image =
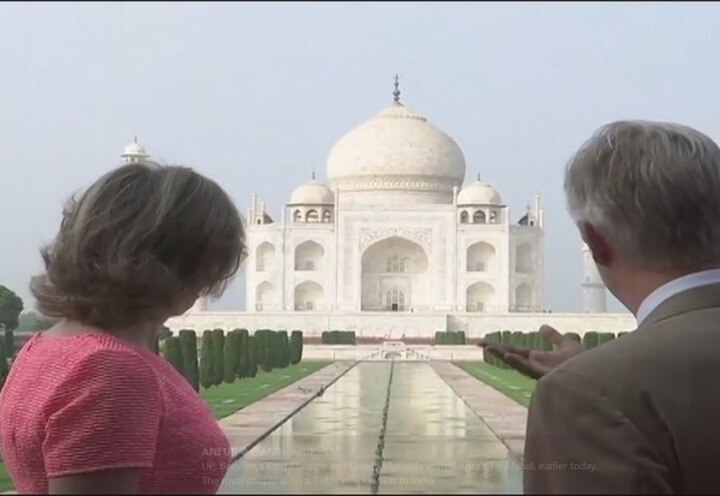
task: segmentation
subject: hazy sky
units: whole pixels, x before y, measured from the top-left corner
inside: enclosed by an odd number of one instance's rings
[[[309,178],[313,168],[324,179],[326,156],[336,139],[392,102],[392,74],[400,72],[403,101],[455,138],[466,154],[468,182],[479,173],[497,187],[517,218],[535,192],[541,194],[546,210],[546,306],[556,312],[580,310],[581,257],[579,236],[566,213],[562,185],[565,161],[598,126],[615,119],[636,118],[678,121],[719,138],[720,4],[597,4],[445,3],[236,3],[0,4],[0,208],[2,223],[0,280],[32,305],[27,287],[30,276],[41,269],[38,247],[56,234],[63,200],[117,164],[123,147],[136,135],[155,159],[188,164],[222,183],[244,213],[255,190],[276,218],[295,187]],[[244,309],[244,277],[242,273],[215,309]]]

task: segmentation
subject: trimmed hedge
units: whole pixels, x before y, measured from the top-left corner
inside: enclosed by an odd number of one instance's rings
[[[204,330],[201,340],[201,358],[195,376],[198,383],[197,390],[201,386],[205,389],[224,383],[231,383],[238,379],[257,376],[258,369],[266,372],[298,363],[302,360],[303,336],[301,331],[293,331],[289,337],[287,331],[272,331],[265,329],[258,330],[251,336],[246,329],[235,329],[226,334],[222,329]],[[192,380],[192,356],[190,351],[186,352],[191,358],[187,360],[176,359],[175,341],[177,337],[166,340],[165,353],[184,371],[189,374],[188,381]],[[185,330],[180,333],[183,344],[181,355],[186,350],[195,349],[195,367],[197,367],[197,339],[194,331]]]
[[[437,331],[435,335],[435,345],[466,345],[466,336],[464,331]]]
[[[214,385],[213,369],[213,334],[211,330],[205,330],[202,335],[201,348],[200,375],[200,382],[202,387],[206,389]]]
[[[219,385],[223,382],[224,372],[224,346],[225,334],[222,329],[213,329],[212,334],[211,346],[212,352],[212,379],[213,385]]]
[[[287,331],[282,330],[278,332],[279,340],[279,349],[280,353],[279,360],[279,368],[284,368],[290,365],[290,358],[289,339]]]
[[[245,369],[245,376],[251,378],[257,376],[258,368],[256,360],[256,356],[255,337],[247,335],[247,340],[247,369]]]
[[[331,331],[323,331],[321,335],[321,344],[338,345],[356,345],[356,336],[355,331],[344,331],[335,330]]]
[[[582,341],[583,346],[587,349],[591,349],[595,347],[599,344],[599,334],[595,331],[587,331],[584,335]]]
[[[298,363],[302,360],[303,342],[303,336],[302,331],[294,330],[291,334],[289,343],[290,363],[294,365]]]
[[[180,339],[176,335],[165,339],[164,350],[164,357],[180,374],[184,376],[183,361]]]
[[[184,376],[197,392],[199,389],[199,372],[197,350],[197,340],[195,330],[183,329],[178,334],[181,349],[183,365]]]
[[[511,346],[527,348],[534,350],[552,350],[553,346],[549,340],[541,336],[540,332],[532,332],[526,333],[524,332],[504,330],[506,331],[497,331],[489,333],[485,336],[485,340],[491,343],[497,343]],[[588,349],[590,349],[616,339],[615,333],[599,333],[595,331],[589,331],[584,334],[582,340],[576,332],[568,332],[563,335],[583,344]],[[483,349],[483,361],[499,368],[511,368],[500,360]],[[617,338],[627,334],[627,332],[619,332]]]
[[[249,334],[247,329],[239,329],[234,332],[237,332],[239,336],[238,346],[239,348],[236,366],[234,369],[235,375],[239,378],[248,377],[250,368],[249,360],[250,356],[249,343]]]
[[[237,370],[239,365],[241,350],[241,337],[238,330],[232,330],[227,336],[224,341],[223,356],[223,381],[226,383],[233,383],[237,377]]]

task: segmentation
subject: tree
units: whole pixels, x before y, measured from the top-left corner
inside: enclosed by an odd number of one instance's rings
[[[238,366],[240,359],[240,337],[239,330],[236,329],[227,334],[224,344],[224,361],[223,370],[224,376],[223,378],[225,383],[232,383],[236,380]]]
[[[213,370],[214,372],[213,361],[213,335],[211,330],[205,330],[202,335],[201,350],[200,373],[200,382],[203,388],[207,389],[214,385]]]
[[[181,344],[184,374],[186,378],[196,391],[199,391],[199,372],[197,350],[197,338],[194,330],[184,329],[178,332],[178,334]]]
[[[256,337],[247,335],[247,346],[248,366],[246,372],[246,376],[251,378],[256,376],[258,370],[256,358],[256,342],[255,344]]]
[[[18,327],[19,322],[19,318],[24,306],[21,298],[11,290],[0,284],[0,326],[4,327],[5,329],[14,330]]]
[[[167,339],[164,346],[164,357],[180,374],[184,376],[182,353],[180,339],[174,336]]]
[[[295,330],[291,333],[289,346],[290,348],[290,363],[294,365],[300,362],[302,358],[303,336],[302,332],[298,330]]]
[[[213,385],[219,385],[222,383],[224,375],[223,371],[224,361],[224,340],[225,338],[223,330],[218,328],[212,331],[213,335],[212,344],[213,342],[213,358],[212,362],[213,370],[212,376],[213,376]]]

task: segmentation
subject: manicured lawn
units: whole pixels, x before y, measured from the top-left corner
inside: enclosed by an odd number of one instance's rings
[[[229,415],[299,380],[321,369],[331,363],[331,361],[302,361],[296,365],[292,365],[282,369],[277,369],[267,373],[259,371],[257,376],[253,378],[245,378],[230,384],[224,383],[219,386],[213,387],[206,390],[201,390],[201,395],[210,405],[215,415],[219,419]]]
[[[524,406],[528,406],[535,387],[536,381],[525,376],[511,369],[501,369],[484,362],[455,362],[456,365],[483,382],[499,391]]]
[[[216,418],[220,419],[237,411],[315,372],[332,363],[331,361],[303,361],[296,365],[292,365],[282,369],[277,369],[267,373],[259,371],[256,377],[239,380],[231,384],[224,383],[216,387],[212,387],[207,390],[201,390],[201,395],[210,405]],[[9,491],[14,489],[12,482],[5,469],[4,464],[0,463],[0,492]]]
[[[0,492],[2,492],[14,490],[14,486],[12,482],[8,473],[7,472],[3,463],[0,463]]]

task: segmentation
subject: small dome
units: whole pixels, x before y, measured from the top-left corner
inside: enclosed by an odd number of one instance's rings
[[[296,205],[305,204],[334,204],[334,192],[324,183],[313,179],[297,188],[292,194],[290,204]]]
[[[457,201],[458,205],[486,205],[490,204],[495,205],[502,205],[502,200],[498,192],[489,184],[478,179],[476,182],[462,189],[458,195]]]
[[[146,151],[142,146],[135,142],[134,142],[125,147],[123,154],[123,156],[128,156],[147,157],[149,156]]]

